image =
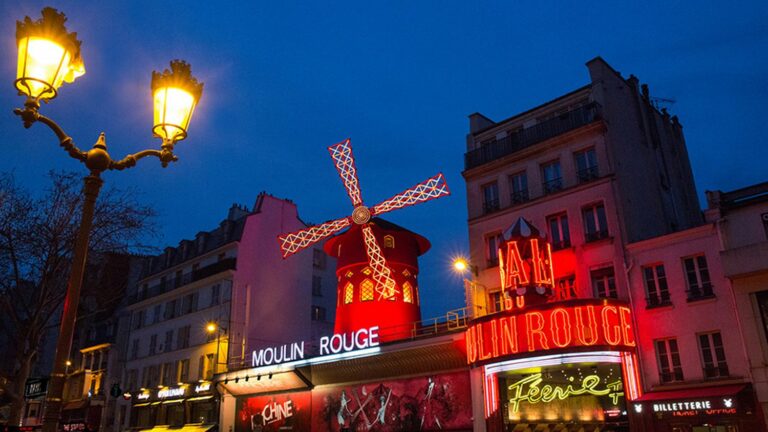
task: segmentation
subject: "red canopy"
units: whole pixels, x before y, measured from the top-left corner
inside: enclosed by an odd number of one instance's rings
[[[736,384],[723,386],[694,388],[675,390],[650,392],[646,393],[635,401],[636,402],[665,400],[692,399],[726,396],[734,396],[745,388],[747,384]]]

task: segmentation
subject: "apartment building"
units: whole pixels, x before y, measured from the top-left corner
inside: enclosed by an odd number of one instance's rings
[[[741,331],[743,335],[753,383],[763,413],[768,423],[768,181],[727,192],[719,191],[707,191],[708,208],[705,213],[707,217],[718,229],[720,247],[719,251],[724,274],[731,282],[736,304]]]
[[[625,79],[599,57],[586,63],[592,82],[563,96],[502,121],[495,122],[479,113],[471,114],[463,176],[466,180],[470,250],[470,259],[477,273],[477,286],[483,288],[475,300],[476,305],[491,312],[499,309],[498,247],[508,229],[520,216],[545,230],[553,246],[558,295],[562,297],[609,297],[626,299],[628,295],[624,247],[628,243],[700,225],[702,220],[681,126],[677,118],[655,108],[647,86],[641,86],[634,76]]]
[[[312,248],[295,260],[281,260],[277,246],[277,235],[285,229],[298,229],[306,226],[299,218],[294,203],[261,192],[252,210],[236,204],[231,207],[225,219],[215,229],[198,233],[193,240],[182,240],[177,247],[167,247],[162,254],[150,258],[133,300],[127,309],[131,317],[131,329],[127,341],[125,371],[122,382],[125,393],[116,422],[122,428],[148,428],[185,425],[202,431],[215,427],[218,420],[218,397],[212,377],[244,362],[245,351],[260,340],[308,340],[317,327],[331,328],[335,300],[323,297],[323,286],[333,287],[332,265],[316,260],[320,245],[314,255]],[[293,325],[270,331],[274,325],[272,302],[283,302],[293,318]]]

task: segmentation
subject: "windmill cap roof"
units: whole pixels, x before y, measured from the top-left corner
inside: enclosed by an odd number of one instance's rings
[[[427,238],[403,227],[378,217],[373,217],[368,223],[384,231],[395,232],[403,232],[412,236],[416,241],[418,245],[418,255],[422,255],[430,249],[431,244]],[[361,229],[361,225],[353,224],[350,228],[343,232],[332,237],[324,244],[323,248],[326,253],[331,256],[337,256],[338,249],[337,245],[343,240],[346,235]]]

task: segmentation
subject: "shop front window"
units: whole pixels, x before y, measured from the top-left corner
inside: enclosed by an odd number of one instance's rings
[[[215,412],[215,405],[212,398],[204,401],[191,402],[191,414],[190,423],[212,423],[216,421]]]

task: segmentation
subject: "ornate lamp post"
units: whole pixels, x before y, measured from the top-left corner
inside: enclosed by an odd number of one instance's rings
[[[103,132],[90,150],[82,152],[58,124],[39,113],[41,100],[47,102],[57,96],[59,87],[65,82],[70,83],[85,72],[76,33],[68,33],[65,26],[66,16],[52,8],[44,8],[41,19],[34,21],[28,17],[17,23],[18,64],[15,88],[27,98],[23,108],[14,110],[21,118],[26,129],[36,122],[43,123],[55,133],[62,148],[73,158],[83,163],[91,173],[84,179],[84,199],[82,218],[76,241],[63,309],[61,324],[46,402],[43,424],[43,432],[57,432],[62,404],[62,396],[67,364],[74,330],[96,200],[103,182],[99,175],[105,170],[121,170],[135,166],[137,161],[147,156],[158,157],[163,167],[178,159],[173,152],[175,143],[186,138],[188,126],[195,106],[201,96],[204,85],[192,77],[189,64],[180,60],[171,61],[169,70],[152,73],[151,89],[154,102],[153,135],[163,140],[159,149],[147,149],[114,161],[107,152],[105,136]]]
[[[478,301],[477,288],[481,287],[483,297],[487,291],[486,287],[477,281],[478,271],[478,267],[470,263],[463,257],[454,258],[452,265],[455,272],[462,275],[465,289],[465,300],[467,307],[467,312],[470,318],[477,318],[484,315],[482,302]],[[469,279],[465,276],[469,273]]]

